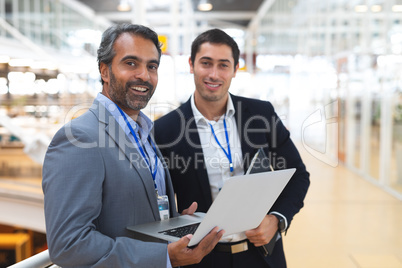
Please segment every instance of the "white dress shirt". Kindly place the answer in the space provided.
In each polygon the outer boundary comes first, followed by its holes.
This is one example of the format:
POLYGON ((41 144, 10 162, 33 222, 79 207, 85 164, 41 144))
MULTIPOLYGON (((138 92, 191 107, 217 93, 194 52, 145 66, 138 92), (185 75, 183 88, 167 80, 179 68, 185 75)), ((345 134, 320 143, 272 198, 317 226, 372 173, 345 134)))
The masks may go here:
POLYGON ((237 129, 234 115, 235 111, 230 95, 229 96, 226 113, 220 117, 218 121, 210 120, 206 119, 199 111, 195 105, 194 96, 191 99, 191 104, 197 127, 203 152, 204 160, 206 165, 209 182, 211 187, 212 199, 214 201, 223 185, 225 181, 229 179, 233 176, 244 175, 243 161, 240 138, 237 129), (228 152, 228 144, 226 139, 224 123, 223 122, 224 118, 225 118, 230 147, 234 171, 230 173, 229 160, 227 156, 216 140, 209 124, 211 124, 214 130, 216 136, 223 148, 228 152))
MULTIPOLYGON (((244 175, 242 151, 241 144, 234 115, 235 113, 234 106, 231 97, 229 95, 225 114, 220 117, 217 121, 211 121, 204 117, 197 108, 194 101, 194 94, 191 98, 191 105, 198 131, 208 176, 211 189, 212 198, 213 202, 216 198, 225 181, 230 179, 233 176, 244 175), (228 152, 228 146, 225 133, 225 129, 223 121, 225 118, 228 135, 234 171, 230 173, 229 160, 225 153, 216 141, 209 124, 211 124, 218 140, 223 148, 228 152)), ((220 242, 234 242, 246 239, 245 233, 239 233, 225 238, 220 242)))

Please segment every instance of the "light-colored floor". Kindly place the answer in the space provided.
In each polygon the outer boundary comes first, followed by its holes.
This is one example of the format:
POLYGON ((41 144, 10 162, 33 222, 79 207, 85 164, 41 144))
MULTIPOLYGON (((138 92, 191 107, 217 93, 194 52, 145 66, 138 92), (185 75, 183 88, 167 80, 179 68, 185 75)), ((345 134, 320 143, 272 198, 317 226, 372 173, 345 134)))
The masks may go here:
MULTIPOLYGON (((298 146, 300 152, 311 175, 311 184, 305 202, 305 206, 295 217, 284 239, 285 252, 289 268, 402 268, 402 202, 394 197, 363 179, 341 165, 335 168, 324 163, 307 152, 302 146, 298 146)), ((3 177, 0 186, 12 190, 15 183, 31 190, 35 188, 41 194, 40 179, 24 178, 17 181, 3 177)), ((19 159, 18 166, 25 167, 19 159)), ((11 160, 9 155, 6 160, 11 160)))
POLYGON ((285 252, 289 268, 402 268, 402 202, 394 197, 363 179, 341 165, 335 168, 327 165, 314 157, 299 146, 300 152, 311 175, 311 184, 305 202, 305 206, 295 217, 287 234, 284 238, 285 252))

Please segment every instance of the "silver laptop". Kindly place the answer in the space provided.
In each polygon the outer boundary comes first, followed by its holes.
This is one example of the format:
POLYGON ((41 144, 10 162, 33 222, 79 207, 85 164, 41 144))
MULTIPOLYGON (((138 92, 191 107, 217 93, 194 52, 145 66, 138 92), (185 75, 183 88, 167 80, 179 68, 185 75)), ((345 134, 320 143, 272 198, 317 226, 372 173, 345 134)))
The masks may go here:
POLYGON ((249 230, 258 227, 296 170, 293 168, 289 169, 251 174, 233 177, 226 181, 217 197, 211 206, 207 213, 196 213, 192 215, 184 215, 166 220, 126 227, 130 230, 134 232, 134 238, 149 241, 155 241, 160 240, 173 242, 192 232, 193 236, 188 245, 190 247, 198 244, 213 228, 217 226, 225 231, 224 237, 249 230))

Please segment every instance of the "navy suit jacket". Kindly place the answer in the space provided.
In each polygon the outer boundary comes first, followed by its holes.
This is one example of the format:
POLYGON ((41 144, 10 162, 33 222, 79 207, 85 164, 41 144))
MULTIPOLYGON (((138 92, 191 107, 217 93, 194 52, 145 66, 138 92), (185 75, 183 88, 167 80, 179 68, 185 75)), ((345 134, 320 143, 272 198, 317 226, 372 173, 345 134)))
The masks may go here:
MULTIPOLYGON (((274 169, 297 168, 295 173, 270 210, 278 212, 286 217, 289 226, 295 214, 303 207, 303 202, 310 183, 309 175, 295 146, 290 138, 290 134, 275 112, 271 103, 263 101, 231 95, 235 110, 235 118, 241 143, 244 166, 244 170, 247 170, 252 158, 259 148, 263 147, 274 169)), ((206 212, 212 203, 212 199, 209 181, 204 161, 196 124, 191 107, 191 101, 189 100, 177 109, 157 120, 154 125, 155 139, 168 165, 177 199, 179 213, 194 201, 198 202, 198 211, 206 212)), ((275 254, 266 258, 272 267, 282 267, 286 266, 281 243, 279 250, 276 245, 273 253, 280 251, 276 259, 275 254)))

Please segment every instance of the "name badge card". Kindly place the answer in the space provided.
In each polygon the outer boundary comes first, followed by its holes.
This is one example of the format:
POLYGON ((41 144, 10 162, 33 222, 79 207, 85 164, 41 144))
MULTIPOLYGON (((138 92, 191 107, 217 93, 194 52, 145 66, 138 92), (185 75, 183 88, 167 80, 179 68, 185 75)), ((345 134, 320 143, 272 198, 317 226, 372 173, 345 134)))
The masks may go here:
POLYGON ((169 202, 167 194, 162 196, 158 196, 158 206, 161 220, 164 220, 169 219, 169 202))

